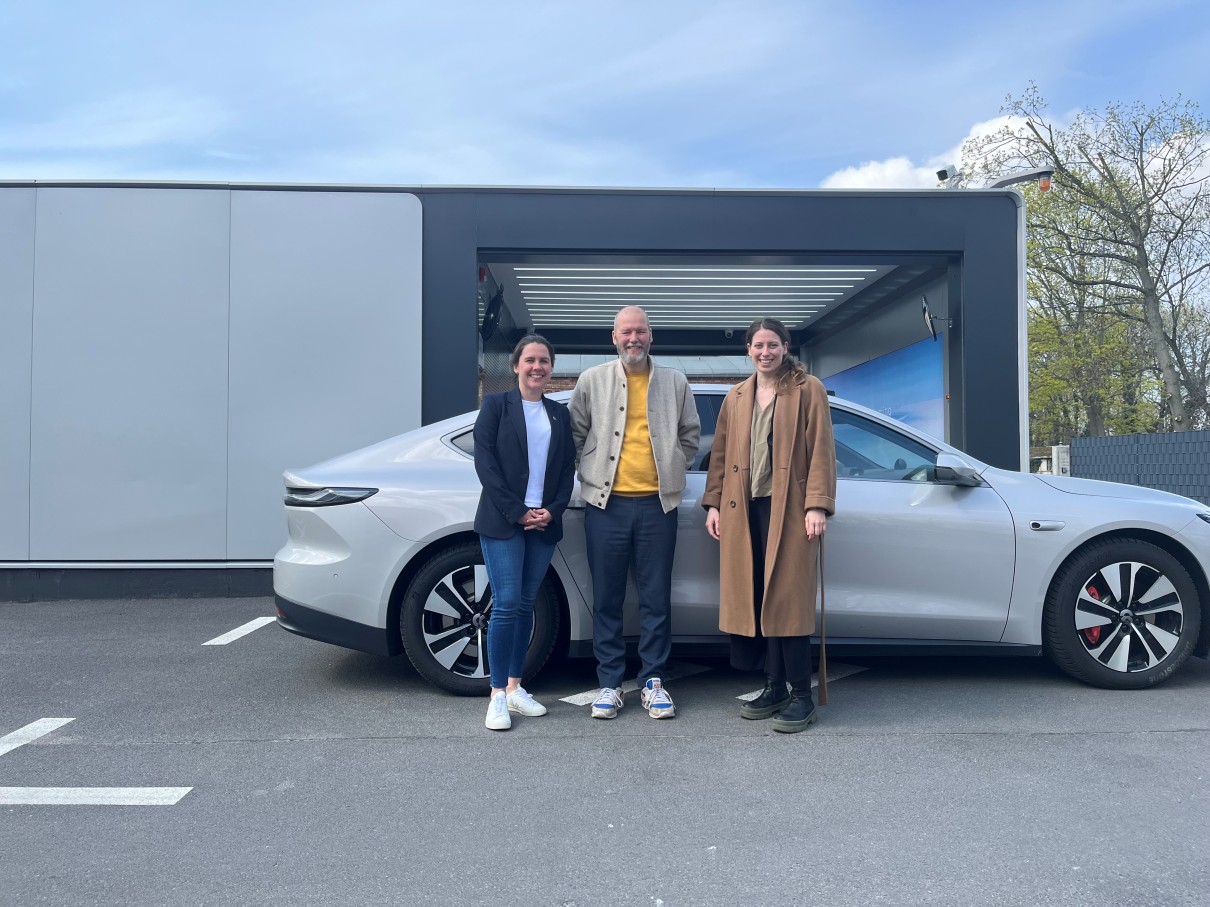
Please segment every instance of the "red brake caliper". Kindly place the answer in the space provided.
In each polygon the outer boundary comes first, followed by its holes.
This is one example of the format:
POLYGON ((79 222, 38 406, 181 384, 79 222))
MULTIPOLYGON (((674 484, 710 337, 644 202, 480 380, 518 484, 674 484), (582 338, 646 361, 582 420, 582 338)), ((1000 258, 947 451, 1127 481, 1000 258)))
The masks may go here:
MULTIPOLYGON (((1094 646, 1098 644, 1101 637, 1102 629, 1101 625, 1084 629, 1082 632, 1088 644, 1094 646)), ((1094 586, 1090 585, 1085 587, 1088 595, 1095 600, 1100 601, 1100 595, 1094 586)))

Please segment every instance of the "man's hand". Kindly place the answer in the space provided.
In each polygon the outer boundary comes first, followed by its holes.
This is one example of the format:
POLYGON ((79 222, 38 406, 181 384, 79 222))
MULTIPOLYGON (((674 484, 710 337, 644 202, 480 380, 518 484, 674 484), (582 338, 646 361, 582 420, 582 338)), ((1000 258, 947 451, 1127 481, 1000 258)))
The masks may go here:
POLYGON ((708 507, 705 523, 706 529, 710 536, 716 540, 720 540, 719 528, 720 514, 718 509, 714 507, 708 507))
POLYGON ((808 539, 812 539, 818 536, 821 537, 826 530, 827 515, 825 510, 818 508, 813 508, 807 511, 805 518, 805 531, 808 539))

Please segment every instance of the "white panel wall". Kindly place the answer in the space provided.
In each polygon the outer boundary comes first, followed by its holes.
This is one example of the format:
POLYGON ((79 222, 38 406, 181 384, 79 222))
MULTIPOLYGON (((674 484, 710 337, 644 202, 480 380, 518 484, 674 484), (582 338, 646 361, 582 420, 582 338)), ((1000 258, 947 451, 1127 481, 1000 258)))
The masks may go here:
POLYGON ((0 560, 26 560, 29 555, 29 505, 31 350, 33 299, 35 190, 31 188, 0 191, 0 560))
POLYGON ((0 483, 0 562, 269 560, 284 540, 281 473, 420 426, 421 204, 413 194, 374 192, 243 191, 225 188, 20 188, 0 189, 0 483))
POLYGON ((224 559, 226 527, 228 253, 229 191, 153 188, 38 189, 33 336, 30 557, 34 560, 224 559))
POLYGON ((421 206, 417 196, 395 193, 234 191, 232 197, 229 465, 227 556, 230 560, 270 558, 285 540, 282 470, 306 466, 421 425, 421 206))

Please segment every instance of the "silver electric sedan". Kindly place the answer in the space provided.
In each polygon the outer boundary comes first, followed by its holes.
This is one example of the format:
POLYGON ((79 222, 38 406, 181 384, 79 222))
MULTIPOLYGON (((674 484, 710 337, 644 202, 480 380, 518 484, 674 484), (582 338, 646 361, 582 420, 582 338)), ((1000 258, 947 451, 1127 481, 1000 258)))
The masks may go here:
MULTIPOLYGON (((1095 686, 1123 689, 1147 688, 1166 679, 1192 654, 1205 657, 1210 646, 1210 508, 1189 499, 1140 487, 1004 471, 976 461, 956 449, 861 406, 831 399, 838 464, 837 512, 826 535, 827 633, 832 652, 1016 655, 1046 654, 1062 670, 1095 686)), ((472 412, 285 475, 289 540, 274 558, 274 582, 279 624, 289 631, 329 643, 383 655, 406 654, 423 677, 452 693, 485 694, 489 686, 486 635, 492 599, 473 523, 480 488, 473 465, 472 412)), ((672 588, 675 651, 726 650, 718 624, 718 545, 706 534, 701 500, 715 421, 727 387, 696 384, 694 391, 702 426, 702 444, 682 500, 672 588)), ((592 591, 583 538, 583 504, 574 492, 563 538, 539 594, 525 675, 537 673, 557 647, 573 656, 591 656, 592 591)), ((637 608, 632 594, 627 602, 626 633, 637 639, 637 608)))

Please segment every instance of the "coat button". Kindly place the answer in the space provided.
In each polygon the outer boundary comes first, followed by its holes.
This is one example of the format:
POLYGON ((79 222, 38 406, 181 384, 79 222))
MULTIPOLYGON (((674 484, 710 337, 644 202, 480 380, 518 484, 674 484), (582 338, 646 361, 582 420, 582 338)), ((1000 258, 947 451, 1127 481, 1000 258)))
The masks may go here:
POLYGON ((620 432, 615 431, 614 434, 615 438, 616 437, 620 436, 620 432))
POLYGON ((625 407, 623 406, 621 407, 619 407, 619 411, 625 412, 625 407))
POLYGON ((733 472, 737 472, 738 471, 738 467, 737 465, 733 465, 733 472))
POLYGON ((610 461, 614 461, 616 458, 617 457, 611 456, 609 457, 610 461))
POLYGON ((732 500, 729 504, 730 508, 735 508, 736 506, 736 502, 732 500))

